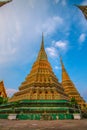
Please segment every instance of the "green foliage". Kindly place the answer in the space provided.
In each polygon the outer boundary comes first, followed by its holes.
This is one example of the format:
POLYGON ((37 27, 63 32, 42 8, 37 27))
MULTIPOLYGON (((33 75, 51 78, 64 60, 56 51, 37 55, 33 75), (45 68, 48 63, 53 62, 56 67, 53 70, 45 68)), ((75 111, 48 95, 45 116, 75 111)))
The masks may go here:
POLYGON ((8 119, 8 114, 0 114, 0 119, 8 119))
POLYGON ((3 102, 4 104, 8 102, 8 98, 3 98, 3 102))
POLYGON ((3 97, 0 97, 0 104, 4 103, 3 102, 3 97))
POLYGON ((70 103, 72 107, 78 108, 78 104, 74 96, 73 98, 72 96, 71 101, 70 103))
POLYGON ((85 113, 82 113, 82 117, 87 119, 87 112, 83 112, 85 113))
POLYGON ((76 97, 72 97, 71 99, 71 103, 76 105, 77 103, 76 99, 74 98, 76 97))
POLYGON ((4 104, 8 102, 8 98, 6 98, 0 97, 0 104, 4 104))

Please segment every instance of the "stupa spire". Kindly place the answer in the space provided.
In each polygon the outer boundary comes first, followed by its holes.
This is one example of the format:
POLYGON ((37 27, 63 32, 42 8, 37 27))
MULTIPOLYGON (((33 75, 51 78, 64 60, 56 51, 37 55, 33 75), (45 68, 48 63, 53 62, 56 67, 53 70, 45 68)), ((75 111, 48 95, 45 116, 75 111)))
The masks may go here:
POLYGON ((68 80, 70 80, 70 78, 66 70, 62 60, 62 57, 60 57, 60 59, 62 70, 62 82, 68 80))
POLYGON ((42 37, 41 46, 40 50, 38 54, 37 60, 48 60, 47 55, 44 48, 44 36, 42 32, 42 37))
POLYGON ((44 49, 44 36, 42 31, 42 40, 41 45, 41 49, 44 49))

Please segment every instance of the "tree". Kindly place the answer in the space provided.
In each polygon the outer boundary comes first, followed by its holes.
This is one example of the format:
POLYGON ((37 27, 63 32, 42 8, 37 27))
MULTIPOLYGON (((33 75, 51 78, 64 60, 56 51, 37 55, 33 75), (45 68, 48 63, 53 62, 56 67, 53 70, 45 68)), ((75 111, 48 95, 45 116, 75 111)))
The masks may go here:
POLYGON ((81 109, 76 100, 75 97, 72 97, 71 100, 71 104, 73 108, 74 106, 74 112, 77 113, 79 113, 77 112, 81 113, 81 109))

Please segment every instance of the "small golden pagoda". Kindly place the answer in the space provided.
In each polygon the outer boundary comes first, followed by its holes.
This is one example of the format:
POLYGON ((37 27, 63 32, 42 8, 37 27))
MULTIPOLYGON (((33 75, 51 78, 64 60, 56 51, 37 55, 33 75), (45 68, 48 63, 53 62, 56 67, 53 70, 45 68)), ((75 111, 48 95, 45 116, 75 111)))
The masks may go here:
POLYGON ((47 99, 51 100, 64 99, 68 100, 68 96, 66 95, 62 86, 61 83, 59 83, 57 78, 54 73, 48 60, 47 55, 44 48, 44 39, 42 34, 42 38, 41 47, 36 60, 34 63, 30 72, 25 79, 25 80, 21 85, 19 88, 19 91, 15 93, 11 99, 8 101, 12 102, 20 100, 28 99, 31 100, 49 100, 47 99))
POLYGON ((2 81, 0 81, 0 96, 4 98, 8 97, 7 96, 6 91, 4 86, 4 82, 2 81))
POLYGON ((85 102, 84 100, 80 95, 80 94, 71 80, 66 70, 62 61, 62 59, 61 59, 62 73, 62 85, 66 94, 68 95, 71 100, 71 98, 75 98, 75 99, 79 105, 80 105, 83 110, 85 102))

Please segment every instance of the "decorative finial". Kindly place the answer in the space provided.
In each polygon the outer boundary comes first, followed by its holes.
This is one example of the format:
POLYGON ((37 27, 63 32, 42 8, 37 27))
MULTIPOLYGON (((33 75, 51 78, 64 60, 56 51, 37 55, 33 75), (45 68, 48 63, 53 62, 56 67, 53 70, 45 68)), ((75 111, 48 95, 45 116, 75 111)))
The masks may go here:
POLYGON ((42 38, 41 49, 44 49, 44 36, 42 31, 42 38))
POLYGON ((62 71, 65 71, 65 68, 62 60, 62 56, 60 55, 59 54, 61 66, 62 67, 62 71))
POLYGON ((60 53, 59 51, 59 57, 62 68, 64 65, 63 64, 62 57, 60 53))
POLYGON ((44 39, 44 35, 42 31, 42 42, 44 39))
POLYGON ((44 48, 44 40, 43 31, 42 33, 42 38, 40 50, 38 54, 37 60, 48 60, 47 55, 44 48))

